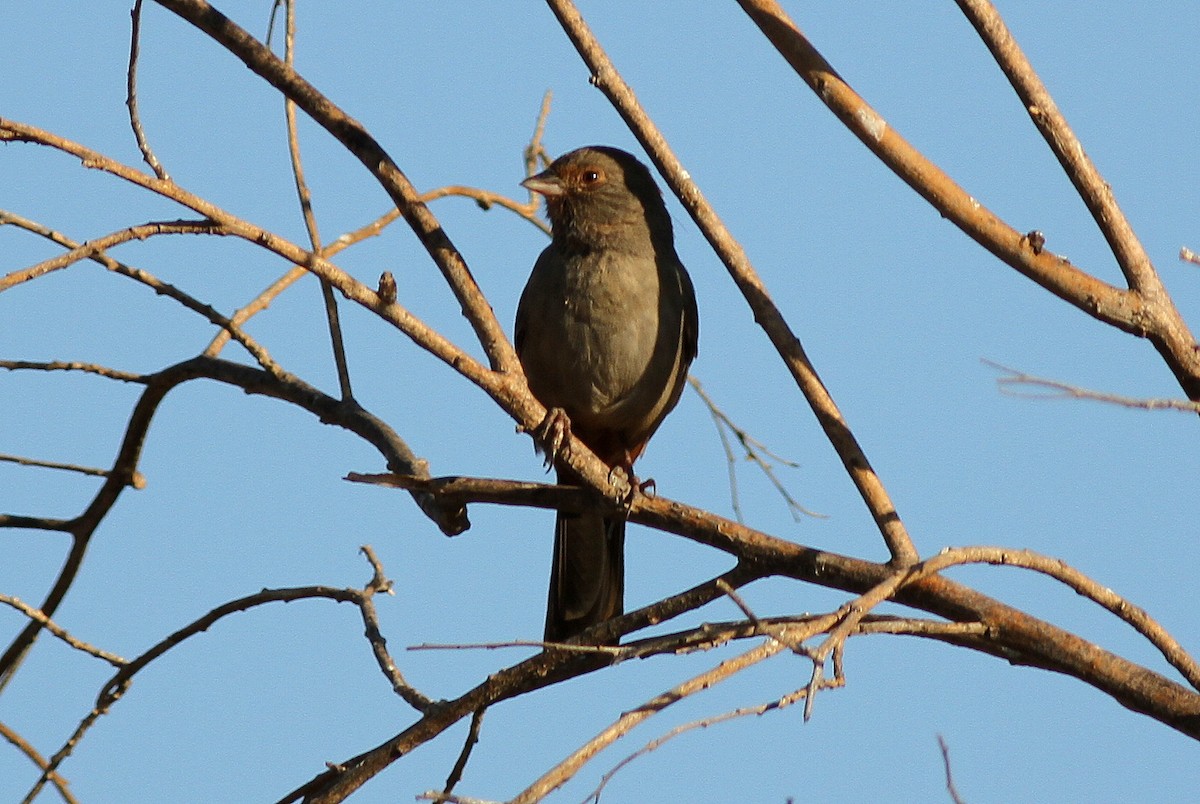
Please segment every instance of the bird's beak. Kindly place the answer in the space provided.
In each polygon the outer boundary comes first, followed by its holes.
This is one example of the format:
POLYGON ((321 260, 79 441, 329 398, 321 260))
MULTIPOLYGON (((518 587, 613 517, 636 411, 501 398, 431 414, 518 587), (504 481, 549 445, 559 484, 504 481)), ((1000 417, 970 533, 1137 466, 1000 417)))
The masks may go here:
POLYGON ((521 186, 550 198, 561 195, 566 191, 558 177, 548 171, 544 171, 521 181, 521 186))

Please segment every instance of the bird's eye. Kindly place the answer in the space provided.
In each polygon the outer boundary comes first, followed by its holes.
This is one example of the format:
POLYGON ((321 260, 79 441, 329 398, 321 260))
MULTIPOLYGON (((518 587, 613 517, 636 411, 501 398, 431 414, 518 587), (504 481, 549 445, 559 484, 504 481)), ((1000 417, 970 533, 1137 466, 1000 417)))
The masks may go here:
POLYGON ((597 183, 601 180, 602 176, 600 172, 595 170, 584 171, 582 175, 582 180, 585 185, 592 185, 597 183))

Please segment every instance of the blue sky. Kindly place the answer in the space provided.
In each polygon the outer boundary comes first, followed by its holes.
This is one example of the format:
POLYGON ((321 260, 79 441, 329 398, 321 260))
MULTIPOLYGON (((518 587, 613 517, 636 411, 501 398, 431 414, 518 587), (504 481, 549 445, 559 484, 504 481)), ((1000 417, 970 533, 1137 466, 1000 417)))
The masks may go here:
MULTIPOLYGON (((1200 645, 1195 609, 1197 422, 1189 415, 1003 396, 983 358, 1077 385, 1137 397, 1181 396, 1151 345, 1102 326, 1015 274, 941 218, 843 129, 733 4, 671 2, 581 4, 598 37, 764 278, 890 491, 923 556, 950 545, 999 544, 1056 555, 1145 608, 1190 649, 1200 645)), ((399 493, 344 483, 347 471, 383 471, 378 455, 354 437, 279 403, 195 382, 175 391, 157 414, 141 465, 148 487, 126 493, 95 537, 82 575, 55 618, 79 637, 129 657, 220 603, 270 586, 362 584, 370 574, 357 546, 374 545, 398 591, 378 604, 388 640, 409 679, 432 697, 454 697, 524 652, 405 652, 410 644, 534 639, 540 634, 552 532, 551 513, 474 505, 470 532, 447 540, 399 493)), ((936 734, 948 739, 961 794, 977 802, 1187 800, 1200 784, 1195 743, 1076 681, 911 638, 871 637, 848 644, 846 688, 821 695, 807 724, 795 708, 686 735, 619 772, 604 801, 946 801, 936 734)), ((413 717, 375 668, 355 611, 322 601, 262 608, 228 619, 147 669, 62 768, 83 801, 272 801, 321 770, 402 730, 413 717)), ((522 157, 543 92, 555 93, 544 143, 553 154, 597 142, 639 151, 542 3, 301 4, 297 69, 373 133, 420 189, 463 183, 517 195, 522 157)), ((951 4, 791 4, 788 10, 829 61, 899 131, 1015 229, 1044 231, 1048 247, 1110 283, 1121 277, 1095 226, 972 29, 951 4)), ((1197 269, 1176 259, 1180 246, 1200 247, 1196 11, 1191 3, 1124 4, 1002 4, 1005 19, 1113 190, 1187 320, 1200 321, 1197 269)), ((296 242, 305 242, 285 152, 282 101, 234 57, 151 3, 143 23, 140 101, 147 133, 171 175, 185 187, 296 242)), ((692 371, 741 426, 801 466, 781 472, 794 497, 829 518, 796 521, 751 465, 737 467, 748 524, 799 543, 875 560, 886 558, 878 533, 790 378, 690 219, 668 198, 701 309, 700 355, 692 371)), ((51 130, 130 164, 140 164, 123 106, 129 18, 126 5, 17 2, 6 9, 0 115, 51 130)), ((393 425, 438 474, 543 479, 528 440, 487 397, 362 310, 342 305, 351 372, 359 402, 393 425)), ((199 352, 213 333, 204 320, 95 264, 81 264, 0 294, 0 358, 86 361, 151 372, 199 352)), ((498 799, 511 796, 621 713, 733 653, 631 663, 493 708, 458 793, 498 799)), ((0 373, 0 452, 103 467, 112 461, 137 390, 85 376, 0 373)), ((43 148, 10 144, 0 149, 0 206, 82 239, 184 212, 43 148)), ((70 735, 109 673, 100 664, 44 638, 0 699, 0 718, 49 755, 70 735)), ((286 268, 243 243, 177 237, 127 245, 115 254, 230 312, 286 268)), ((453 198, 432 206, 506 326, 544 235, 518 217, 453 198)), ((663 494, 730 516, 726 463, 706 408, 689 391, 638 464, 663 494)), ((1015 569, 969 568, 950 575, 1170 676, 1163 661, 1128 629, 1066 589, 1015 569)), ((580 801, 614 763, 675 725, 780 697, 808 679, 804 661, 782 656, 654 718, 599 758, 552 800, 580 801)), ((338 257, 337 264, 371 285, 383 269, 396 274, 401 302, 466 348, 472 334, 428 258, 402 223, 338 257)), ((387 210, 388 197, 322 130, 302 119, 302 143, 321 233, 327 241, 387 210)), ((282 365, 330 393, 337 391, 315 280, 306 278, 248 327, 282 365)), ((681 539, 630 527, 626 602, 639 606, 727 569, 727 559, 681 539)), ((72 517, 92 498, 96 480, 0 463, 0 512, 72 517)), ((7 531, 0 554, 0 592, 40 601, 68 546, 58 534, 7 531)), ((465 736, 465 722, 375 779, 354 801, 397 801, 442 785, 465 736)), ((831 610, 847 596, 793 583, 761 582, 743 592, 760 615, 831 610)), ((0 274, 55 255, 55 246, 0 226, 0 274)), ((0 800, 18 800, 35 777, 30 764, 7 746, 0 750, 0 800)), ((262 35, 270 5, 224 2, 221 9, 262 35)), ((722 600, 691 620, 732 619, 738 611, 722 600)), ((3 609, 0 630, 14 633, 24 621, 3 609)))

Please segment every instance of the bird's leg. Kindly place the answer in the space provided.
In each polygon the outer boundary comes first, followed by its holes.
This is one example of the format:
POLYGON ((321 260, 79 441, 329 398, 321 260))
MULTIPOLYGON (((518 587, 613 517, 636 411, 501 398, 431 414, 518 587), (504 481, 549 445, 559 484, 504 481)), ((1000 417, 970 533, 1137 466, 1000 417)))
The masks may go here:
POLYGON ((553 466, 557 458, 569 456, 571 429, 570 419, 562 408, 554 407, 547 410, 545 418, 531 433, 534 440, 535 451, 544 456, 544 464, 547 471, 553 466))

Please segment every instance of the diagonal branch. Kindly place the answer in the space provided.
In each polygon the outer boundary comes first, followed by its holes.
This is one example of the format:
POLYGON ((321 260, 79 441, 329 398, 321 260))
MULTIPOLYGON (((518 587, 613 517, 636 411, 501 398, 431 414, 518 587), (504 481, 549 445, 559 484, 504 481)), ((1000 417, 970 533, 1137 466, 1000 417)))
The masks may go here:
MULTIPOLYGON (((305 177, 300 147, 294 102, 285 96, 285 116, 289 156, 299 203, 313 254, 322 253, 321 239, 312 203, 312 194, 305 177)), ((342 399, 349 399, 353 397, 337 303, 332 286, 328 280, 320 279, 320 285, 342 399)), ((295 47, 295 8, 297 0, 285 0, 285 62, 290 69, 294 65, 295 47)))
POLYGON ((1200 401, 1200 361, 1195 340, 1129 222, 1117 203, 1110 187, 1097 170, 993 5, 987 0, 958 0, 959 7, 974 27, 1017 93, 1034 123, 1059 161, 1105 238, 1132 291, 1145 304, 1145 321, 1134 320, 1145 329, 1141 333, 1151 340, 1191 400, 1200 401))
POLYGON ((1153 265, 1124 214, 1117 204, 1111 189, 1090 159, 1049 93, 992 4, 986 0, 957 0, 960 9, 974 27, 1016 92, 1030 117, 1058 160, 1107 241, 1131 289, 1144 296, 1150 291, 1163 292, 1153 265))
POLYGON ((240 59, 253 71, 293 101, 359 159, 389 195, 443 274, 475 331, 494 371, 520 373, 515 352, 460 254, 438 221, 419 198, 420 194, 384 149, 359 122, 348 115, 254 37, 203 0, 156 0, 161 5, 203 31, 240 59))
POLYGON ((887 166, 961 230, 1006 263, 1051 292, 1105 322, 1137 335, 1143 330, 1136 322, 1141 314, 1141 301, 1134 295, 1096 279, 1048 250, 1034 249, 1025 236, 994 215, 902 137, 887 121, 850 87, 814 47, 775 0, 738 0, 741 6, 800 77, 855 136, 887 166))
POLYGON ((609 98, 728 270, 754 314, 796 381, 880 530, 895 565, 908 565, 918 560, 918 554, 880 478, 876 474, 833 399, 745 253, 708 202, 640 104, 570 0, 546 0, 592 74, 592 82, 609 98))
POLYGON ((691 695, 705 690, 755 664, 762 662, 787 649, 786 644, 768 638, 761 644, 681 683, 623 714, 614 722, 510 800, 509 804, 534 804, 565 783, 597 754, 638 725, 664 709, 691 695))
POLYGON ((142 0, 136 0, 131 11, 131 35, 130 54, 127 71, 127 94, 126 101, 130 122, 136 141, 145 161, 159 179, 171 180, 152 149, 145 135, 141 122, 137 99, 137 68, 139 59, 142 0))
POLYGON ((740 5, 800 77, 852 133, 889 168, 963 232, 1008 265, 1047 290, 1096 319, 1135 336, 1149 338, 1190 398, 1200 400, 1200 358, 1194 338, 1166 293, 1143 250, 1100 177, 994 11, 984 0, 960 0, 959 4, 996 57, 1099 224, 1132 286, 1132 291, 1107 284, 1036 243, 988 210, 901 136, 826 61, 775 0, 738 0, 740 5))

